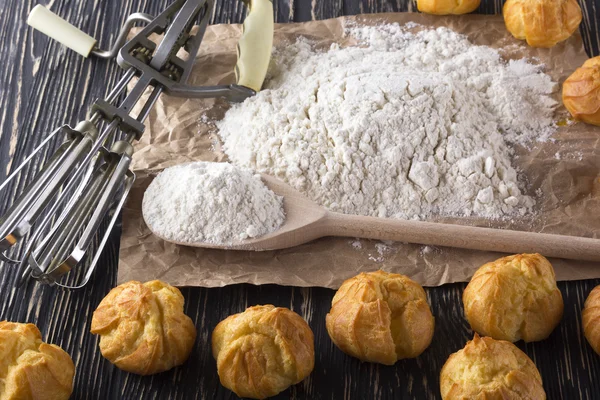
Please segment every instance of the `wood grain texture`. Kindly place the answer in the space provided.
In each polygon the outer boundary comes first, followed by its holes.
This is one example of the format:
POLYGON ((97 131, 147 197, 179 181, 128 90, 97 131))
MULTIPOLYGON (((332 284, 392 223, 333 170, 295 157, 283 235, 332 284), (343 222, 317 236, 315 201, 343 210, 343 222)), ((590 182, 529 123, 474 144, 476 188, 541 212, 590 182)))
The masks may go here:
MULTIPOLYGON (((89 333, 91 314, 102 298, 115 284, 120 228, 116 227, 91 285, 80 291, 70 292, 34 284, 17 289, 14 285, 19 272, 7 265, 0 265, 0 319, 37 323, 47 341, 60 345, 73 356, 77 370, 73 399, 235 399, 233 394, 219 385, 215 364, 209 349, 210 332, 220 320, 251 305, 268 303, 291 308, 306 318, 316 336, 316 370, 307 380, 277 397, 283 399, 439 399, 438 379, 439 371, 449 354, 461 348, 473 336, 462 314, 461 296, 464 283, 426 290, 436 319, 436 330, 433 344, 420 358, 400 362, 390 367, 362 363, 346 356, 334 347, 325 330, 325 317, 334 292, 327 289, 240 285, 217 289, 186 288, 182 291, 186 299, 186 312, 196 322, 198 337, 192 357, 183 367, 151 377, 141 377, 121 372, 101 357, 97 347, 97 338, 89 333)), ((28 12, 37 2, 0 0, 0 138, 0 181, 12 165, 16 165, 53 129, 64 122, 75 123, 96 98, 103 95, 119 76, 119 69, 113 61, 85 60, 26 28, 24 21, 28 12)), ((600 399, 600 357, 593 352, 583 337, 580 314, 586 296, 600 280, 559 283, 565 302, 565 317, 550 338, 540 343, 518 344, 535 362, 541 372, 549 399, 600 399)), ((128 14, 136 10, 156 14, 168 4, 168 0, 122 0, 118 2, 95 0, 53 0, 52 9, 98 39, 105 48, 128 14)), ((278 22, 302 21, 327 18, 348 14, 416 10, 413 2, 386 0, 274 0, 274 12, 278 22)), ((581 29, 588 54, 599 55, 600 0, 586 0, 581 3, 585 15, 581 29)), ((212 19, 212 23, 237 23, 243 20, 246 8, 236 0, 218 0, 212 19)), ((491 14, 501 12, 502 0, 483 0, 478 12, 491 14)), ((25 184, 26 178, 11 184, 8 197, 25 184)), ((0 197, 0 209, 7 207, 6 198, 0 197)), ((59 142, 54 142, 45 153, 52 151, 59 142)), ((36 165, 25 172, 30 177, 36 165)))

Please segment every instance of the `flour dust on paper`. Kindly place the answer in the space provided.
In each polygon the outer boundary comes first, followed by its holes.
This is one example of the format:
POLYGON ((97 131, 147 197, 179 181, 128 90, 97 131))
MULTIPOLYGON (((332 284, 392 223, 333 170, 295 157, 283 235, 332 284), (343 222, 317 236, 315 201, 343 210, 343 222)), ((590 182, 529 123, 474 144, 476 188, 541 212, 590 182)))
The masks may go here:
POLYGON ((467 38, 446 28, 430 29, 413 33, 405 26, 392 24, 373 27, 352 27, 347 32, 358 40, 359 45, 343 48, 336 44, 324 51, 315 49, 307 39, 302 38, 275 51, 265 90, 231 108, 217 125, 227 155, 233 163, 278 177, 328 209, 343 213, 407 219, 424 219, 434 216, 476 216, 499 218, 531 212, 536 200, 526 194, 511 163, 511 146, 547 139, 554 131, 553 114, 557 104, 551 97, 557 86, 540 66, 521 60, 504 61, 496 49, 471 44, 467 38))

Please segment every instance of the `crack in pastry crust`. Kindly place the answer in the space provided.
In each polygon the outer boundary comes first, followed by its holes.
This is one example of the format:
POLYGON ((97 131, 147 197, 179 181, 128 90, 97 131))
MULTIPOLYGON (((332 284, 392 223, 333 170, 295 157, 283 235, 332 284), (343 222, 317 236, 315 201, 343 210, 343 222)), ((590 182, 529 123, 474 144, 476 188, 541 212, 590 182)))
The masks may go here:
POLYGON ((553 267, 546 258, 538 254, 520 254, 504 257, 484 265, 477 270, 463 293, 463 300, 465 315, 473 330, 479 333, 496 339, 514 342, 522 339, 527 342, 543 340, 549 336, 562 318, 564 305, 561 293, 557 287, 553 267))
POLYGON ((586 60, 582 66, 574 71, 565 81, 563 85, 562 99, 565 106, 571 114, 575 118, 590 124, 600 126, 600 55, 586 60))
POLYGON ((75 368, 71 357, 57 345, 43 343, 39 329, 35 325, 2 321, 0 325, 0 400, 68 400, 72 391, 75 368))
POLYGON ((503 14, 507 30, 517 39, 526 40, 529 45, 535 47, 551 47, 568 38, 577 30, 582 19, 582 12, 576 0, 556 0, 552 1, 538 0, 508 0, 503 7, 503 14))
POLYGON ((596 353, 600 354, 600 284, 592 290, 586 300, 582 314, 582 321, 585 337, 596 353))
POLYGON ((218 373, 222 384, 240 396, 260 399, 276 395, 291 385, 299 383, 311 373, 314 367, 314 336, 308 324, 297 314, 288 309, 268 305, 251 307, 242 313, 233 315, 220 322, 215 328, 212 335, 212 351, 217 363, 218 373))
POLYGON ((342 351, 363 361, 374 362, 391 365, 400 359, 418 357, 431 343, 434 330, 434 320, 428 304, 425 292, 421 286, 407 277, 399 274, 391 274, 381 271, 362 273, 345 281, 341 286, 332 301, 332 307, 326 318, 326 326, 331 339, 342 351))
POLYGON ((464 348, 451 355, 443 366, 440 376, 440 389, 443 400, 465 399, 482 400, 493 399, 515 399, 542 400, 546 398, 542 383, 542 378, 533 361, 523 352, 510 342, 484 337, 475 334, 473 340, 468 342, 464 348))
POLYGON ((100 348, 102 355, 118 367, 126 371, 142 375, 154 374, 168 370, 185 362, 192 350, 196 336, 196 329, 191 319, 183 313, 184 298, 178 289, 160 281, 156 280, 144 283, 133 281, 122 284, 111 290, 101 302, 93 315, 91 333, 100 335, 100 348))

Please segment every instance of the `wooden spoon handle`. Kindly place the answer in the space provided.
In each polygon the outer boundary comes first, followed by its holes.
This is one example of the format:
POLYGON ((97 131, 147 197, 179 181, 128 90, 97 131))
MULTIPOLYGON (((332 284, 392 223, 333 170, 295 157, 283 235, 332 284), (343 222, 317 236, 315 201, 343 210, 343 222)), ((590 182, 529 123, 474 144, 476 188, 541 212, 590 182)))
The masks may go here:
POLYGON ((328 236, 339 236, 398 241, 428 245, 454 247, 467 249, 513 253, 539 253, 545 256, 578 260, 600 261, 600 239, 498 229, 408 220, 387 219, 332 213, 328 213, 323 221, 325 230, 328 236))

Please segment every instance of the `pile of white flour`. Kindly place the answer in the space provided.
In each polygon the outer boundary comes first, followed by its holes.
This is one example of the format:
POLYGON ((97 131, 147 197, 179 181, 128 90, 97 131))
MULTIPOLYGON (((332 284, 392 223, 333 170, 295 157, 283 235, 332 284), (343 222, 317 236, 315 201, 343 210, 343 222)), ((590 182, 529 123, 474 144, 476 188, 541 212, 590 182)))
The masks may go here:
POLYGON ((547 139, 553 130, 553 114, 556 103, 550 96, 557 88, 551 78, 526 60, 504 61, 495 49, 471 44, 466 37, 445 28, 410 33, 407 28, 395 25, 353 28, 349 32, 361 42, 359 46, 341 48, 335 44, 325 51, 316 51, 305 38, 276 50, 265 90, 230 109, 217 125, 227 154, 233 163, 279 177, 314 200, 332 210, 345 213, 401 218, 426 218, 433 215, 476 215, 494 218, 531 211, 535 201, 522 193, 516 171, 511 165, 511 145, 547 139))
POLYGON ((279 228, 285 219, 283 208, 283 198, 276 195, 264 185, 259 176, 247 169, 234 166, 228 163, 195 162, 165 169, 151 183, 144 195, 142 206, 143 216, 150 229, 161 237, 186 243, 203 242, 226 244, 240 240, 262 236, 279 228))

